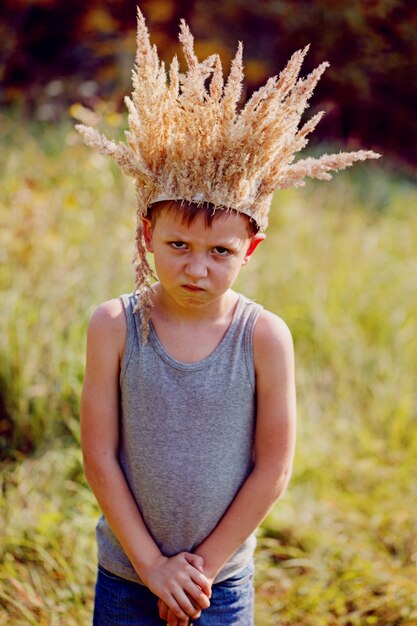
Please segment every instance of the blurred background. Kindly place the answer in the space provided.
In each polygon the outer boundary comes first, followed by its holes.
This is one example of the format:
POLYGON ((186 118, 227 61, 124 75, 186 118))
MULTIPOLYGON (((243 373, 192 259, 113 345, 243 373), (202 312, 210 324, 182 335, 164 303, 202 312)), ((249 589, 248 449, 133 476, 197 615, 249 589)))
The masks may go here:
MULTIPOLYGON (((245 85, 242 103, 271 76, 280 72, 293 52, 310 43, 302 76, 327 59, 331 64, 318 85, 305 118, 324 108, 326 112, 305 153, 321 154, 328 150, 370 148, 384 155, 378 162, 365 162, 335 176, 331 183, 308 182, 305 187, 275 193, 267 239, 240 277, 236 287, 285 319, 292 331, 296 348, 299 426, 297 455, 292 483, 258 532, 256 626, 414 626, 417 622, 417 280, 417 4, 411 0, 189 0, 142 0, 140 6, 161 58, 169 63, 175 53, 186 69, 177 38, 179 19, 185 17, 195 38, 199 59, 219 51, 226 74, 240 39, 244 44, 245 85)), ((72 127, 79 119, 117 138, 127 126, 123 98, 129 91, 135 48, 136 2, 125 0, 2 0, 0 14, 0 624, 76 626, 90 623, 96 564, 94 530, 99 511, 84 479, 79 442, 79 402, 83 377, 86 328, 89 317, 99 303, 133 289, 134 188, 110 161, 88 150, 72 127)))

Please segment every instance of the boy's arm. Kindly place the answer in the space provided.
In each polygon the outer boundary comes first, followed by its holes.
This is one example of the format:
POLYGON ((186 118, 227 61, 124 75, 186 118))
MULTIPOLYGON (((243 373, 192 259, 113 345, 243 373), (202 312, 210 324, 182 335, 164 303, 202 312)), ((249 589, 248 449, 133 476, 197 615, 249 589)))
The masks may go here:
POLYGON ((296 417, 296 404, 293 343, 289 329, 281 319, 271 313, 263 311, 257 321, 254 332, 254 357, 256 377, 257 409, 254 449, 254 466, 251 473, 243 484, 226 512, 213 531, 197 548, 194 552, 204 558, 204 570, 209 579, 213 580, 218 572, 235 551, 260 524, 274 503, 285 490, 291 474, 295 447, 296 417))
POLYGON ((209 606, 210 585, 201 571, 203 563, 201 558, 184 552, 169 559, 162 554, 149 532, 129 488, 118 460, 119 426, 119 380, 120 364, 126 337, 126 323, 125 314, 119 300, 112 300, 100 306, 92 316, 88 328, 86 369, 81 401, 81 440, 86 478, 108 522, 141 579, 180 618, 196 617, 199 612, 193 606, 189 598, 202 608, 209 606))

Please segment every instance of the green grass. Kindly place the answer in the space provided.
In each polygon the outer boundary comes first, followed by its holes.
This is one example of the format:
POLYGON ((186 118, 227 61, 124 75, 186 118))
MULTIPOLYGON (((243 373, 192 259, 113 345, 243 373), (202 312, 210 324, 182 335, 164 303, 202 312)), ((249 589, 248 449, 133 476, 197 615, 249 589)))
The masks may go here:
MULTIPOLYGON (((417 622, 417 400, 415 373, 417 369, 417 212, 417 187, 411 182, 366 163, 323 184, 308 183, 303 189, 277 193, 267 239, 239 279, 238 288, 284 318, 292 330, 296 348, 299 424, 298 446, 293 478, 287 493, 260 528, 257 558, 257 626, 411 626, 417 622)), ((78 408, 83 372, 86 323, 95 305, 133 288, 133 188, 110 163, 82 147, 69 126, 23 126, 1 115, 2 145, 0 156, 3 197, 0 219, 0 388, 6 408, 0 416, 2 490, 0 494, 0 624, 76 626, 89 623, 95 573, 94 530, 98 509, 83 477, 79 447, 78 408)))

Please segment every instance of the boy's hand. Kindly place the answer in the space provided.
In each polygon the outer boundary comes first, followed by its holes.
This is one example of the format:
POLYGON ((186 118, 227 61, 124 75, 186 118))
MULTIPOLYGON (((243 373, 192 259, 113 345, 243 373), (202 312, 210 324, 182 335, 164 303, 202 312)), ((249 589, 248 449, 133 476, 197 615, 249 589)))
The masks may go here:
MULTIPOLYGON (((158 602, 159 615, 161 619, 167 622, 168 626, 190 626, 191 623, 187 617, 187 620, 182 620, 177 617, 161 599, 159 599, 158 602)), ((204 574, 203 564, 203 560, 200 556, 199 561, 194 562, 196 567, 204 574)), ((208 577, 208 581, 210 586, 210 597, 211 595, 211 586, 213 583, 214 577, 212 578, 208 577)), ((201 611, 199 610, 197 615, 194 616, 193 619, 197 619, 201 616, 201 611)))
POLYGON ((170 624, 187 626, 189 618, 197 619, 201 613, 201 609, 207 608, 210 604, 211 586, 208 579, 203 573, 203 558, 190 553, 182 552, 169 558, 162 555, 158 556, 146 570, 141 572, 141 576, 144 582, 154 594, 160 598, 170 612, 167 618, 171 620, 170 624), (178 618, 176 622, 172 620, 178 618))
POLYGON ((178 618, 176 616, 160 598, 158 604, 159 614, 160 618, 170 626, 189 626, 190 624, 189 619, 181 620, 178 618))

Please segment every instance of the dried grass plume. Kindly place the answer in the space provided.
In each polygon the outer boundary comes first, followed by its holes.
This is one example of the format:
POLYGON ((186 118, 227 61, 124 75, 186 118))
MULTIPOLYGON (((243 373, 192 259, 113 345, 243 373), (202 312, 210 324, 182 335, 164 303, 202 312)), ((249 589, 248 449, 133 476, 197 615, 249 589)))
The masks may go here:
POLYGON ((232 208, 251 216, 262 230, 266 228, 272 193, 277 189, 302 186, 306 177, 330 180, 330 171, 343 169, 358 161, 381 156, 372 151, 345 152, 294 161, 294 155, 307 145, 309 136, 321 119, 323 112, 317 114, 299 128, 300 120, 316 85, 328 64, 323 62, 305 78, 298 78, 308 47, 294 53, 283 71, 254 93, 242 109, 238 110, 243 81, 242 46, 240 42, 225 83, 220 58, 217 53, 200 62, 195 53, 193 37, 186 23, 181 20, 179 37, 187 64, 187 73, 180 73, 177 57, 173 58, 168 71, 158 56, 156 46, 152 45, 143 15, 138 8, 137 19, 137 50, 133 75, 133 93, 126 100, 129 128, 126 132, 126 143, 110 141, 96 130, 83 124, 75 126, 88 145, 102 154, 112 156, 125 174, 135 177, 137 197, 137 219, 136 287, 146 294, 151 275, 147 262, 141 229, 141 216, 145 215, 149 205, 163 199, 178 199, 190 202, 210 202, 216 207, 232 208))

